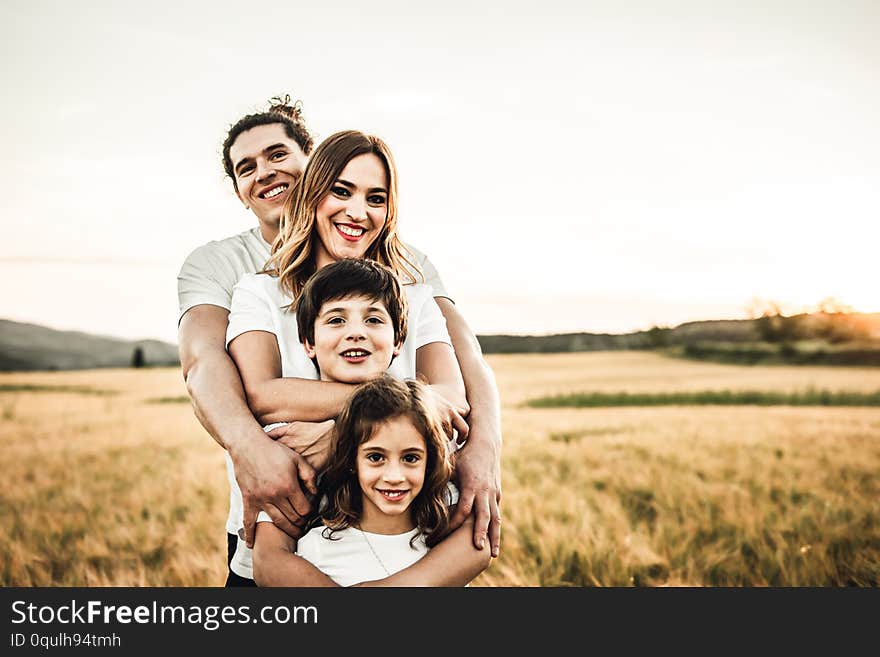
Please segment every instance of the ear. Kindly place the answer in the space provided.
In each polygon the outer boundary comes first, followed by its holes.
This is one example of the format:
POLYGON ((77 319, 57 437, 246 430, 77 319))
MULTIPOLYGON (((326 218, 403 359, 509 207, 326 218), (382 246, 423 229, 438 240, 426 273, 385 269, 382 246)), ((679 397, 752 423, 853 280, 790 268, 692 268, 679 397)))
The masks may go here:
POLYGON ((401 350, 402 346, 402 342, 398 341, 395 345, 393 351, 393 356, 398 356, 401 350))
POLYGON ((303 346, 305 350, 307 355, 310 359, 314 359, 316 356, 316 349, 307 339, 303 341, 303 346))

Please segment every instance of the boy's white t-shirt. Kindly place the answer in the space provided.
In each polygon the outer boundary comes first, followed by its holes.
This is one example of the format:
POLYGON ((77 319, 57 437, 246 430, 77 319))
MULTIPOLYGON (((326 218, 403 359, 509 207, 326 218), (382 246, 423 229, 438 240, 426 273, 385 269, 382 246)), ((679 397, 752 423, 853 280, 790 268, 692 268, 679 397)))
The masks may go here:
MULTIPOLYGON (((226 339, 227 346, 236 337, 247 331, 257 330, 273 333, 277 339, 281 356, 282 376, 318 380, 318 372, 299 341, 296 314, 285 309, 290 302, 286 294, 279 287, 277 278, 266 274, 246 274, 234 287, 226 339)), ((415 378, 416 350, 422 346, 436 342, 451 344, 444 318, 433 297, 433 289, 426 284, 403 285, 408 305, 408 332, 399 354, 388 369, 389 374, 401 380, 415 378)), ((240 489, 237 483, 231 458, 227 451, 225 455, 230 491, 230 510, 227 520, 227 532, 238 535, 243 526, 243 503, 240 489)), ((252 551, 240 537, 230 567, 235 574, 249 579, 253 578, 252 551)))

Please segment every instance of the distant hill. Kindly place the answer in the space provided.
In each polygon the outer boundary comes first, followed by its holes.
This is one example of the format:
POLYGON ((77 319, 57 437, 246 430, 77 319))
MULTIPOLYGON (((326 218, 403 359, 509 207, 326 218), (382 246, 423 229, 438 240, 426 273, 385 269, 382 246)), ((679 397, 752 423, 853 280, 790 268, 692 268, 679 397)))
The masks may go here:
MULTIPOLYGON (((484 353, 558 353, 603 350, 638 349, 654 349, 679 345, 692 345, 700 343, 755 343, 767 339, 766 326, 762 326, 763 319, 743 319, 739 320, 712 320, 688 322, 673 328, 655 327, 649 330, 620 334, 570 333, 538 336, 530 335, 481 335, 477 337, 484 353)), ((866 340, 880 341, 880 313, 866 314, 853 313, 849 315, 831 316, 832 323, 839 323, 838 319, 857 324, 862 328, 866 340)), ((800 315, 785 319, 789 322, 796 322, 804 334, 816 333, 814 326, 829 323, 829 316, 818 313, 811 315, 800 315)))
POLYGON ((136 350, 141 349, 141 362, 143 366, 166 366, 179 364, 178 350, 176 345, 156 340, 129 341, 116 338, 71 331, 60 331, 43 326, 0 319, 0 371, 68 370, 113 367, 131 367, 136 357, 136 350))
POLYGON ((630 349, 652 349, 673 344, 698 341, 746 342, 760 340, 754 320, 712 320, 685 323, 674 328, 654 328, 647 330, 622 334, 569 333, 539 336, 495 335, 479 335, 478 340, 484 353, 550 353, 630 349))
MULTIPOLYGON (((43 326, 0 319, 0 371, 89 369, 107 367, 131 367, 136 358, 136 350, 141 349, 142 366, 179 366, 177 345, 156 340, 131 341, 79 332, 60 331, 43 326)), ((561 353, 604 350, 655 349, 670 347, 713 350, 721 344, 727 351, 745 349, 768 338, 761 319, 713 320, 689 322, 673 328, 656 328, 623 334, 572 333, 548 335, 478 335, 478 340, 485 354, 515 353, 561 353)), ((875 351, 880 338, 880 314, 880 313, 831 316, 835 323, 857 324, 875 351)), ((829 322, 829 315, 815 314, 795 316, 784 321, 795 323, 802 334, 813 334, 829 322)), ((854 352, 853 358, 864 360, 864 356, 854 352)), ((701 357, 696 352, 684 354, 701 357)))

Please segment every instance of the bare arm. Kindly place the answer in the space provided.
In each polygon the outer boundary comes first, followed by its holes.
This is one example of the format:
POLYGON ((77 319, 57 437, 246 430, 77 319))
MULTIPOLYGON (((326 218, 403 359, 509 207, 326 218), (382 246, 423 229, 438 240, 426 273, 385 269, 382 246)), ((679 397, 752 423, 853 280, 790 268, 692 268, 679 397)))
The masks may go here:
MULTIPOLYGON (((293 420, 313 422, 322 422, 336 417, 352 393, 355 386, 350 384, 303 379, 296 377, 282 377, 281 358, 276 335, 263 331, 247 331, 233 339, 228 346, 229 352, 240 374, 249 407, 262 424, 293 420)), ((463 380, 453 350, 448 344, 437 342, 421 346, 416 352, 416 370, 431 386, 434 391, 445 399, 456 412, 466 416, 468 408, 463 380)))
POLYGON ((465 445, 456 455, 456 475, 460 490, 458 507, 450 522, 451 528, 458 528, 473 509, 475 517, 473 540, 475 546, 481 547, 488 532, 493 557, 497 556, 500 548, 501 518, 500 510, 501 494, 500 460, 502 439, 500 416, 500 400, 493 372, 483 357, 479 342, 451 300, 437 296, 436 300, 445 318, 465 384, 470 411, 468 439, 465 445))
POLYGON ((253 571, 255 583, 261 587, 336 587, 339 585, 307 560, 295 554, 296 542, 271 523, 259 522, 257 526, 253 557, 253 571))
POLYGON ((314 474, 310 467, 294 452, 266 435, 249 410, 239 374, 224 347, 228 312, 219 306, 199 305, 188 310, 181 320, 179 330, 179 348, 183 374, 196 416, 202 425, 229 453, 235 467, 236 478, 242 491, 246 540, 249 546, 253 543, 254 523, 259 509, 265 510, 281 529, 296 536, 301 532, 295 525, 309 510, 309 504, 300 487, 297 475, 314 486, 314 474))
POLYGON ((282 377, 281 359, 276 335, 263 331, 248 331, 234 338, 228 346, 229 352, 240 373, 248 404, 258 420, 264 424, 295 419, 300 421, 319 422, 337 417, 354 388, 349 384, 311 380, 294 377, 282 377))
MULTIPOLYGON (((460 528, 452 533, 413 565, 384 579, 360 583, 355 586, 370 587, 380 586, 399 587, 419 586, 436 587, 457 587, 466 585, 489 566, 491 558, 488 550, 476 550, 472 543, 473 521, 469 519, 460 528)), ((295 554, 295 542, 270 523, 258 523, 256 543, 254 553, 254 578, 258 586, 337 587, 336 583, 307 560, 295 554)))
POLYGON ((462 525, 429 551, 425 556, 409 567, 381 580, 360 583, 355 586, 368 587, 380 586, 401 587, 425 586, 432 587, 463 587, 490 566, 491 558, 489 550, 475 548, 472 541, 473 531, 473 520, 469 518, 462 525))

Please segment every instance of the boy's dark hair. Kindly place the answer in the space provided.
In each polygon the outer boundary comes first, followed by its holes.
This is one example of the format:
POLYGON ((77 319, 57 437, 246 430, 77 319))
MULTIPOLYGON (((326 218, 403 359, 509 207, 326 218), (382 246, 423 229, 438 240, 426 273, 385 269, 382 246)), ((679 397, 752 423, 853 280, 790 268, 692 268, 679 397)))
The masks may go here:
POLYGON ((402 343, 407 336, 407 308, 405 296, 398 278, 390 268, 368 259, 345 258, 320 269, 308 279, 295 305, 299 341, 314 344, 314 328, 316 319, 323 305, 328 302, 356 296, 363 296, 382 303, 389 314, 394 331, 395 342, 402 343))
POLYGON ((270 108, 266 111, 247 115, 238 120, 229 130, 223 144, 222 153, 224 171, 232 180, 234 188, 238 189, 230 154, 231 147, 242 133, 258 126, 276 124, 283 125, 287 137, 295 141, 307 157, 313 148, 313 140, 304 122, 300 100, 290 105, 290 95, 283 96, 270 99, 270 108))

